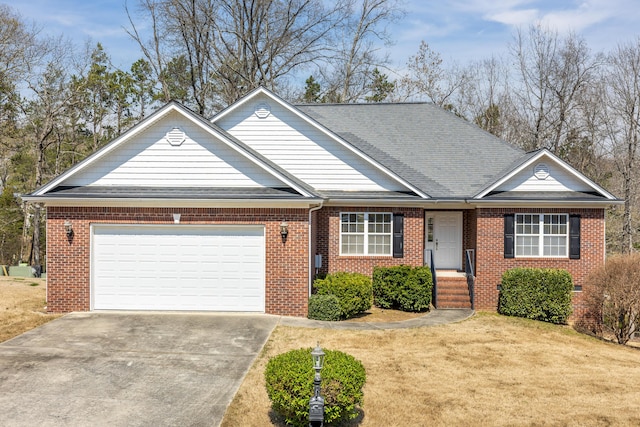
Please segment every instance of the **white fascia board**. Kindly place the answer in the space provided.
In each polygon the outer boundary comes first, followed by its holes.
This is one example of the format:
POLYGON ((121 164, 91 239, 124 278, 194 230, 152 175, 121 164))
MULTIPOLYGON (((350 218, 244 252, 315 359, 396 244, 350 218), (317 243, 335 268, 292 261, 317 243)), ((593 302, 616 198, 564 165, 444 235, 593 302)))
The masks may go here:
POLYGON ((422 207, 425 202, 418 200, 411 200, 413 201, 387 199, 381 198, 383 199, 329 199, 324 201, 323 206, 332 207, 342 206, 353 207, 383 206, 412 207, 422 207))
POLYGON ((557 165, 573 176, 605 197, 609 200, 613 201, 617 200, 617 198, 565 162, 550 151, 547 148, 540 150, 540 152, 525 162, 498 181, 475 196, 474 199, 481 199, 498 187, 511 179, 521 171, 530 166, 541 158, 546 156, 557 165))
POLYGON ((381 199, 329 199, 324 202, 322 206, 338 207, 342 206, 349 207, 410 207, 428 209, 447 209, 451 210, 468 209, 474 208, 464 200, 403 200, 385 199, 381 199))
POLYGON ((33 203, 40 203, 47 207, 143 207, 189 208, 268 208, 272 207, 277 208, 308 208, 317 204, 321 201, 320 199, 288 200, 250 199, 243 200, 233 199, 143 199, 121 198, 87 198, 83 199, 79 198, 43 197, 30 197, 24 196, 23 200, 33 203))
POLYGON ((621 200, 603 200, 599 201, 595 200, 584 201, 576 200, 537 200, 533 199, 531 200, 469 200, 470 207, 479 208, 565 208, 565 207, 590 209, 591 208, 605 208, 614 205, 621 205, 625 202, 621 200))
POLYGON ((332 139, 371 165, 378 170, 415 193, 426 199, 430 199, 430 196, 399 177, 399 176, 376 161, 344 140, 327 128, 300 111, 292 105, 265 88, 259 87, 246 95, 241 99, 216 115, 210 120, 214 123, 228 115, 235 110, 261 94, 266 96, 286 109, 299 118, 317 129, 328 137, 332 139))

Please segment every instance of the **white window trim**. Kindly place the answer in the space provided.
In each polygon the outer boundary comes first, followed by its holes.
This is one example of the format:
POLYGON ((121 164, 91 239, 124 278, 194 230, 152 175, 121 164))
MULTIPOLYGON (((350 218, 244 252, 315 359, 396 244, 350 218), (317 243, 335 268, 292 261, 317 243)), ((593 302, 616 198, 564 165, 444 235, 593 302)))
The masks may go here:
MULTIPOLYGON (((393 214, 390 212, 377 212, 345 211, 339 213, 339 255, 349 257, 392 257, 393 253, 393 214), (364 241, 363 246, 365 253, 359 254, 343 253, 342 248, 343 237, 342 226, 342 214, 363 214, 365 218, 364 227, 364 241), (375 235, 388 235, 390 238, 390 248, 388 254, 368 254, 369 236, 368 227, 369 215, 375 215, 378 214, 383 214, 390 215, 390 233, 371 233, 375 235)), ((360 234, 358 233, 345 233, 348 234, 360 234)))
POLYGON ((569 259, 570 244, 569 227, 569 214, 563 213, 552 213, 546 212, 544 213, 516 213, 514 220, 514 256, 517 258, 541 258, 550 259, 554 258, 559 259, 569 259), (518 224, 518 217, 527 215, 538 216, 539 232, 537 235, 539 237, 538 248, 538 255, 517 255, 517 241, 519 236, 535 236, 530 234, 520 234, 517 232, 518 224), (544 216, 549 215, 566 216, 566 232, 564 235, 558 234, 552 234, 544 235, 544 216), (566 237, 565 255, 544 255, 544 236, 562 236, 566 237))

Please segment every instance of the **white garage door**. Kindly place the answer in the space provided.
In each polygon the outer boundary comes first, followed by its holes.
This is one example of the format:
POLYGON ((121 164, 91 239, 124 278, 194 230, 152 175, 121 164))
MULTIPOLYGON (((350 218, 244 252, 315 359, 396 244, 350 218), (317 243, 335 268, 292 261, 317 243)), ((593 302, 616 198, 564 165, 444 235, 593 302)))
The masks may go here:
POLYGON ((148 310, 192 310, 265 312, 265 261, 264 226, 252 226, 131 225, 93 225, 92 230, 91 274, 92 282, 92 309, 148 310))

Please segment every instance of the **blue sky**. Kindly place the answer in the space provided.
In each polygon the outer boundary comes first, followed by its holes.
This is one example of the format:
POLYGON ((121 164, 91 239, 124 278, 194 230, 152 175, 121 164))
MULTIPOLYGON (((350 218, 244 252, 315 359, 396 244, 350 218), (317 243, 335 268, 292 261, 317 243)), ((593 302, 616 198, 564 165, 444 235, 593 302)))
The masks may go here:
MULTIPOLYGON (((546 0, 542 1, 524 0, 405 0, 406 17, 390 29, 395 43, 390 52, 395 68, 402 68, 409 56, 417 51, 420 41, 424 40, 447 61, 456 61, 463 64, 468 61, 506 53, 516 28, 541 23, 562 33, 573 31, 585 37, 590 47, 595 51, 612 49, 619 43, 633 40, 640 35, 640 2, 636 0, 546 0)), ((109 53, 115 66, 128 69, 132 62, 141 57, 136 45, 121 27, 129 25, 124 8, 125 0, 0 0, 18 11, 25 20, 34 22, 43 28, 43 32, 57 35, 61 34, 79 44, 89 39, 94 43, 101 42, 109 53)), ((137 0, 128 0, 130 10, 135 12, 137 0)))

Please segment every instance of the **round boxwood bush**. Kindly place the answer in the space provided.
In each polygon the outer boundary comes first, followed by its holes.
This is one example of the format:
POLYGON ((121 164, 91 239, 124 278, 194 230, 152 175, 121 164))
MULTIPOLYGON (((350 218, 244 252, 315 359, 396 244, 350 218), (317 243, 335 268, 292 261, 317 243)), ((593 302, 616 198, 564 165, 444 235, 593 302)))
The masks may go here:
POLYGON ((327 295, 321 295, 315 294, 310 296, 308 310, 308 318, 311 319, 329 321, 337 321, 341 319, 341 313, 342 313, 339 300, 337 296, 331 294, 327 295))
MULTIPOLYGON (((309 406, 309 400, 313 394, 313 385, 314 373, 310 347, 287 352, 271 358, 267 364, 265 372, 266 388, 274 411, 283 416, 287 424, 302 427, 308 426, 309 406)), ((325 424, 337 424, 343 421, 356 418, 358 414, 356 409, 362 403, 363 395, 362 389, 366 380, 366 374, 362 363, 350 355, 339 351, 325 350, 325 358, 324 367, 321 372, 321 394, 325 400, 325 424)))
POLYGON ((314 284, 317 294, 322 295, 334 295, 338 297, 341 309, 341 317, 346 320, 370 309, 372 305, 373 294, 371 278, 363 274, 357 273, 341 272, 337 272, 328 275, 323 279, 315 279, 314 284))

